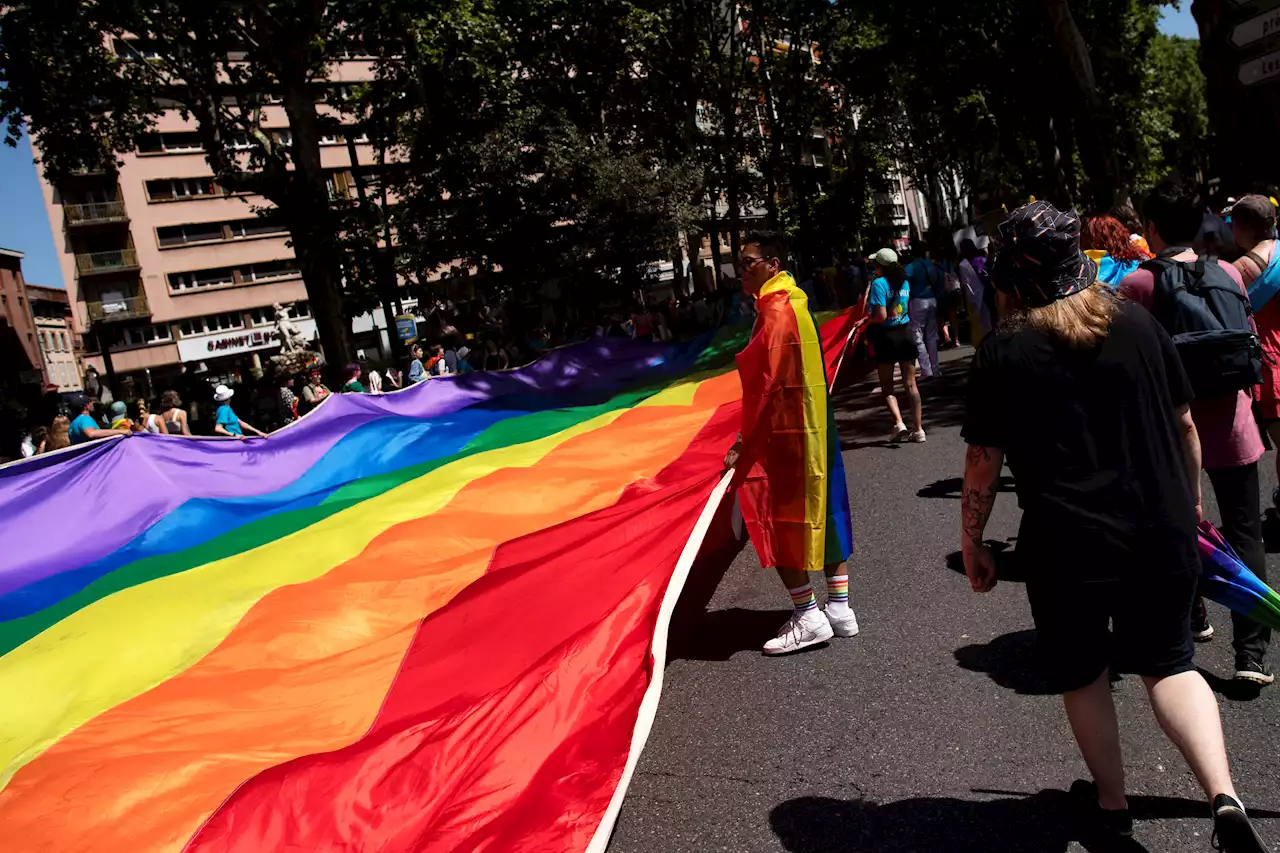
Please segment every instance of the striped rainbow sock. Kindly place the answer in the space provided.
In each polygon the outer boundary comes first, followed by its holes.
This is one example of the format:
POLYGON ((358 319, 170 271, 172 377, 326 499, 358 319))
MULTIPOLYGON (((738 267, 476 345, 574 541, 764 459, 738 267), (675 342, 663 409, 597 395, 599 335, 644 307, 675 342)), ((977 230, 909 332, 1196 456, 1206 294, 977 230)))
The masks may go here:
POLYGON ((849 600, 849 579, 847 575, 830 577, 827 581, 828 597, 828 603, 844 604, 847 605, 849 600))
POLYGON ((817 609, 817 604, 813 589, 811 584, 807 584, 798 588, 789 588, 789 592, 794 606, 797 612, 803 613, 817 609))

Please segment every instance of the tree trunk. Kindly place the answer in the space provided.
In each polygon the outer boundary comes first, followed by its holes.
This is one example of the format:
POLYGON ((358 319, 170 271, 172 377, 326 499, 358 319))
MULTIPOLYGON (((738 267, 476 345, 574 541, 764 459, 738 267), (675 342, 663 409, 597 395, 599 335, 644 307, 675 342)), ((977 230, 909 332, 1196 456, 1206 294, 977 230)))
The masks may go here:
POLYGON ((320 129, 313 87, 310 82, 308 69, 303 62, 284 59, 281 63, 283 105, 290 124, 292 139, 291 156, 295 166, 289 182, 289 204, 281 206, 288 220, 294 252, 303 277, 328 365, 345 365, 355 360, 350 337, 350 325, 344 309, 341 272, 341 254, 335 247, 334 237, 338 232, 327 190, 328 177, 320 162, 320 129))
MULTIPOLYGON (((718 282, 721 273, 722 261, 719 243, 719 223, 716 216, 714 202, 710 208, 710 216, 708 226, 709 242, 713 265, 712 277, 714 282, 718 282)), ((695 287, 697 282, 695 276, 695 287)))
POLYGON ((1069 0, 1044 0, 1054 50, 1060 63, 1066 90, 1074 105, 1078 134, 1077 141, 1088 179, 1090 202, 1098 209, 1106 210, 1113 206, 1119 186, 1118 166, 1110 139, 1108 119, 1099 96, 1088 48, 1070 10, 1069 0))

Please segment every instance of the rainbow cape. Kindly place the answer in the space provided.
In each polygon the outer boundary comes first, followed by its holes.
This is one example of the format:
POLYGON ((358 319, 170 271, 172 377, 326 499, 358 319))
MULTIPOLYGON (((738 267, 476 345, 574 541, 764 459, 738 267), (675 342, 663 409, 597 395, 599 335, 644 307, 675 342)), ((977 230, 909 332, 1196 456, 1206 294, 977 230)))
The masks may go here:
POLYGON ((747 332, 737 329, 678 346, 601 340, 558 350, 521 371, 455 376, 384 396, 340 395, 267 440, 217 441, 144 434, 97 442, 0 468, 0 514, 6 526, 0 571, 0 848, 25 852, 603 850, 652 718, 660 687, 669 613, 728 484, 721 462, 740 425, 740 385, 731 363, 747 332))
POLYGON ((1232 611, 1274 630, 1280 630, 1280 595, 1246 567, 1220 533, 1211 523, 1206 521, 1199 524, 1198 541, 1203 571, 1200 584, 1202 594, 1226 606, 1232 611))
POLYGON ((812 571, 847 560, 853 545, 845 474, 828 389, 829 382, 818 324, 809 309, 807 296, 790 275, 783 271, 764 284, 756 301, 757 317, 749 344, 737 357, 742 386, 742 448, 740 461, 742 512, 763 566, 812 571))

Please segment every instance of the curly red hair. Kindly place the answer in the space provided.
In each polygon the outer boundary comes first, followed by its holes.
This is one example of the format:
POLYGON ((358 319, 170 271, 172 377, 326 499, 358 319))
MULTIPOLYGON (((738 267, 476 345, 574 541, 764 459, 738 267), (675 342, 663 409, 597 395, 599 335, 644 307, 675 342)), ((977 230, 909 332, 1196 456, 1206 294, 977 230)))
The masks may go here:
POLYGON ((1139 246, 1131 240, 1128 229, 1117 219, 1107 214, 1087 219, 1084 223, 1081 240, 1082 248, 1104 251, 1116 261, 1140 261, 1145 259, 1139 246))

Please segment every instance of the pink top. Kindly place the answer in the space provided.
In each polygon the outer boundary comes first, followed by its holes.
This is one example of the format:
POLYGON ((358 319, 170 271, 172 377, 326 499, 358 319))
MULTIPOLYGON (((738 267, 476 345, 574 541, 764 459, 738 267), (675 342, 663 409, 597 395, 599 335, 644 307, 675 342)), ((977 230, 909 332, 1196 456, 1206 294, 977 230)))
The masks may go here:
MULTIPOLYGON (((1233 395, 1192 401, 1191 413, 1200 437, 1203 467, 1207 470, 1244 466, 1255 462, 1263 456, 1264 449, 1252 411, 1252 398, 1247 392, 1241 391, 1233 395)), ((1151 271, 1141 268, 1122 279, 1119 290, 1124 296, 1150 310, 1153 299, 1155 278, 1151 271)), ((1239 271, 1227 262, 1218 261, 1240 288, 1245 289, 1239 271)), ((1194 252, 1173 256, 1178 261, 1195 260, 1194 252)))

